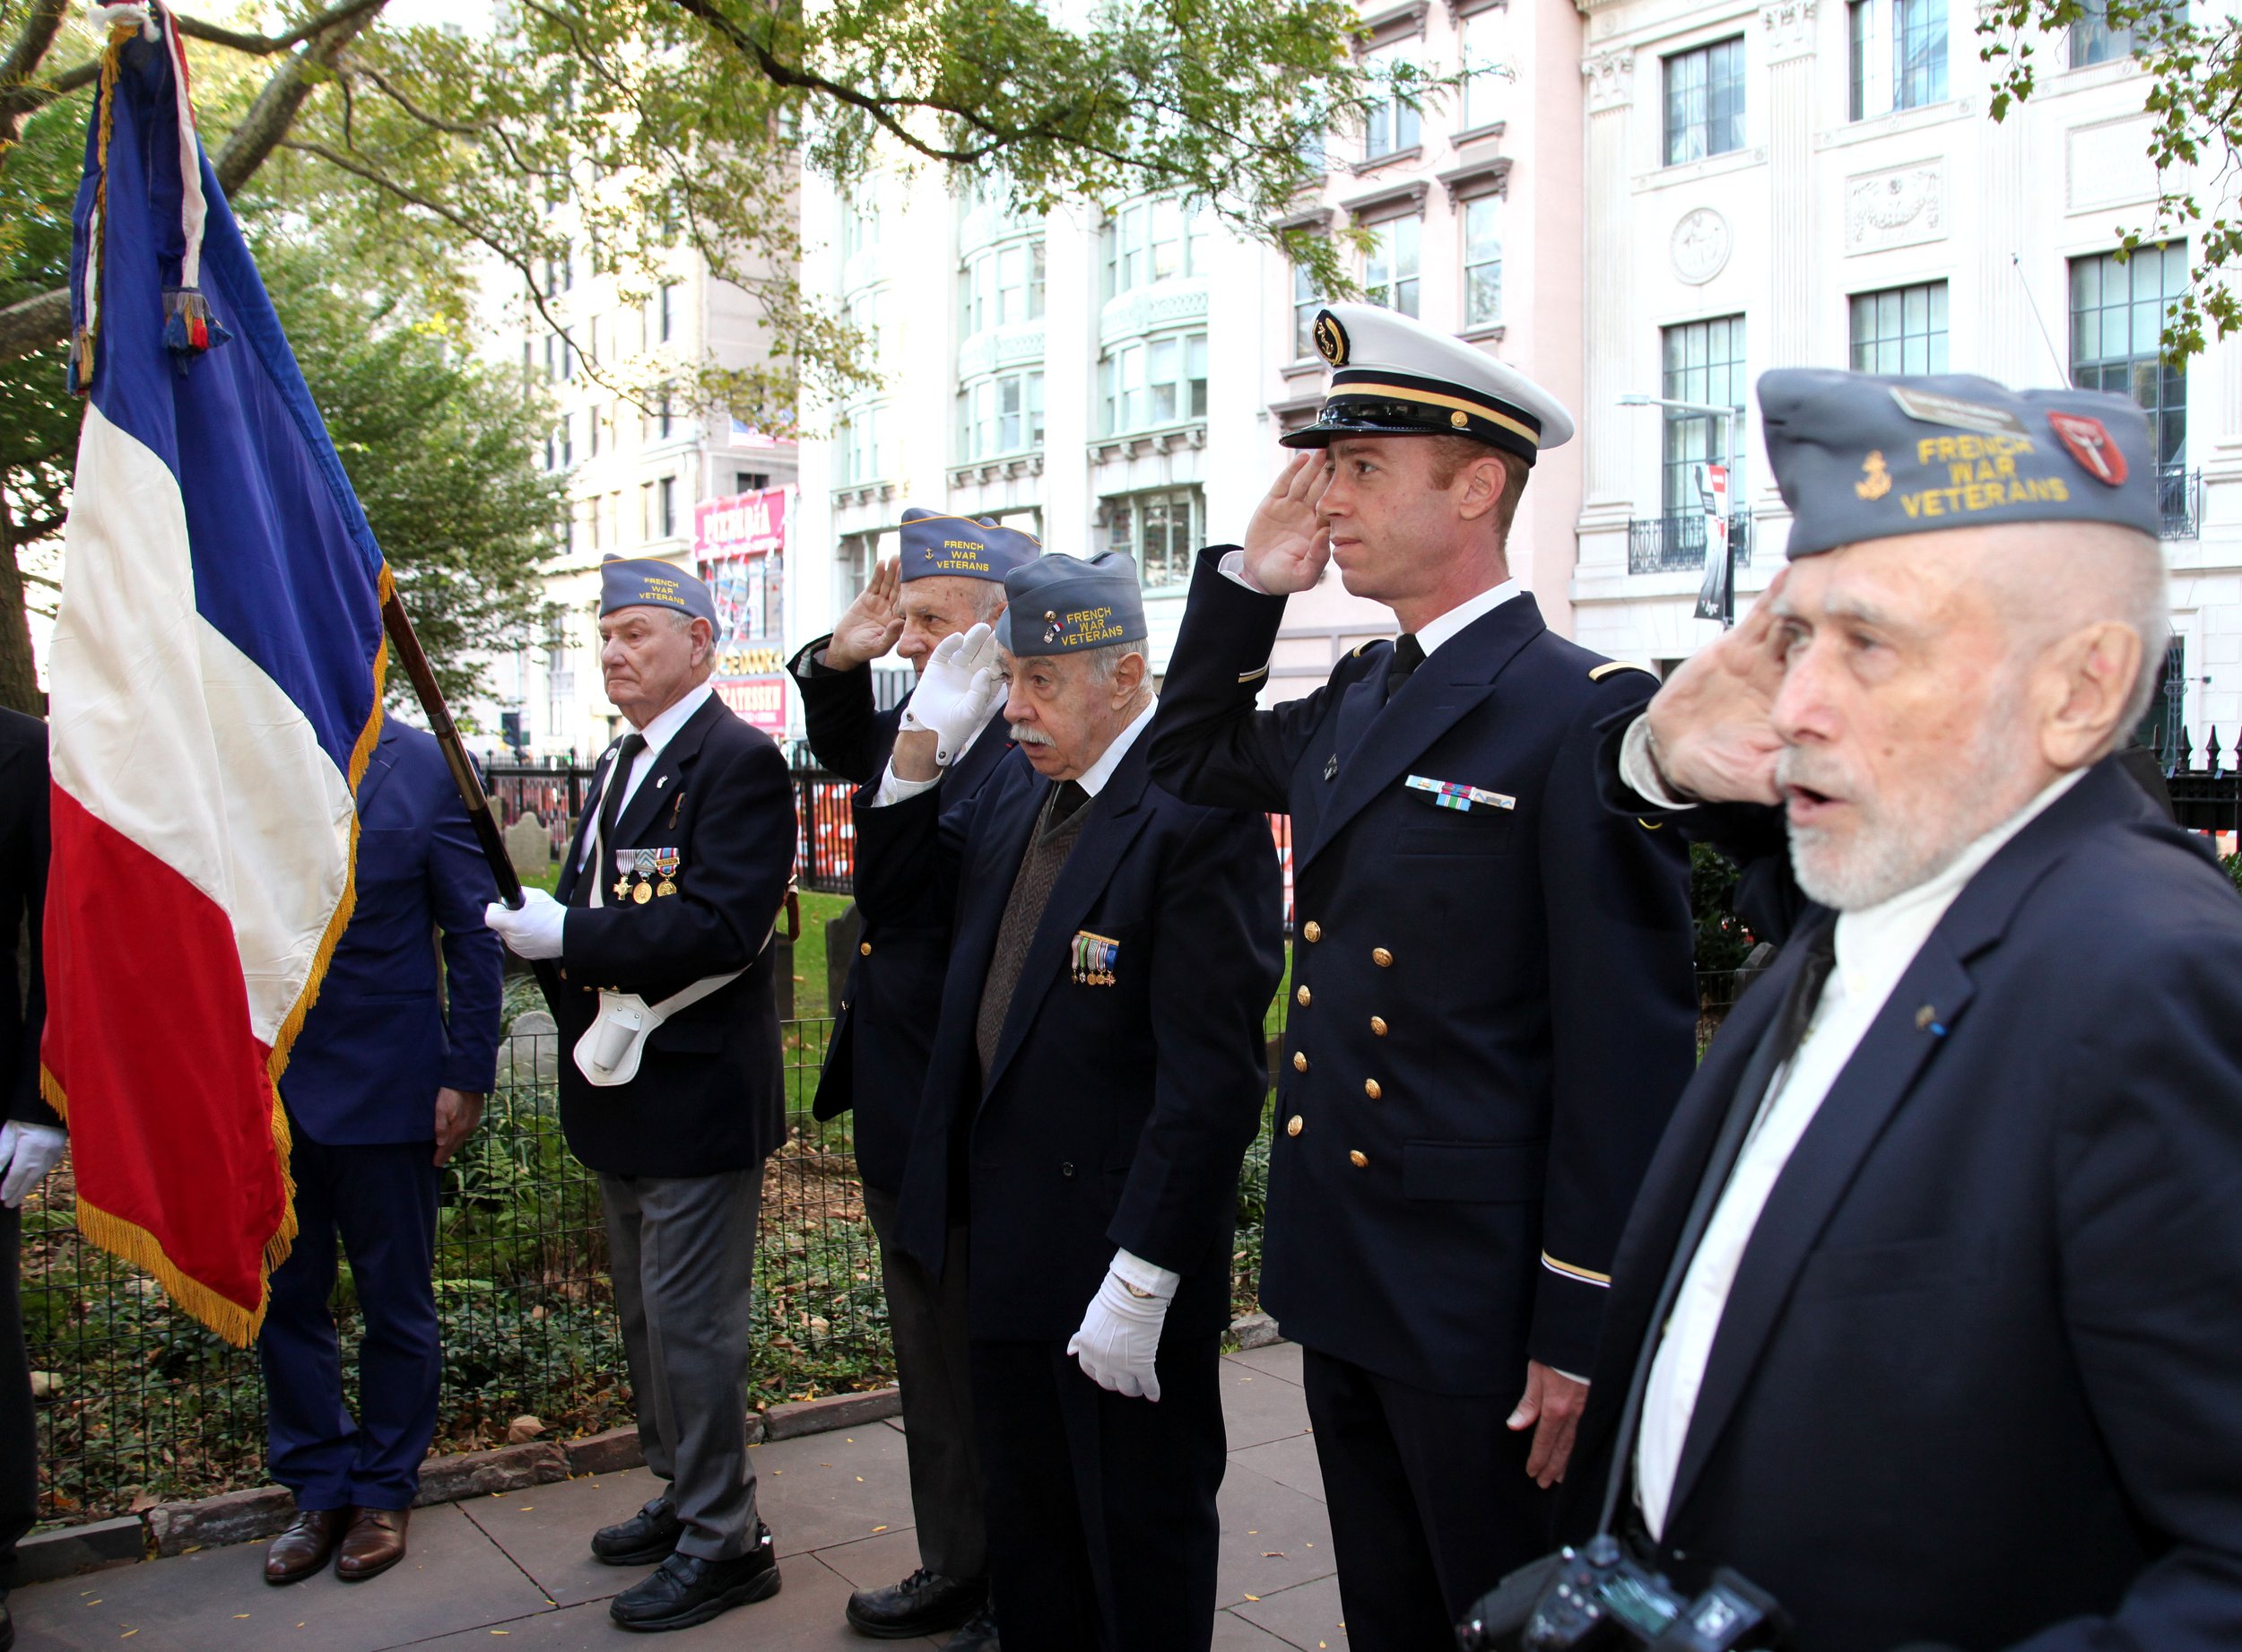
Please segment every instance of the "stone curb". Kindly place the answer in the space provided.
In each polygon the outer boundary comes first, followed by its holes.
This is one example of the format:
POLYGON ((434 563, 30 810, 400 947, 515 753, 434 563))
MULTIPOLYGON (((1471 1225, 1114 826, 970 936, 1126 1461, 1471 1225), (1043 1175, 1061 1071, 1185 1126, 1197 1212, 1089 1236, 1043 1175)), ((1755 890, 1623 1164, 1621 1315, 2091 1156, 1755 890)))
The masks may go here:
MULTIPOLYGON (((184 1552, 253 1541, 277 1534, 292 1516, 293 1500, 284 1487, 265 1486, 217 1494, 209 1498, 155 1505, 138 1519, 129 1517, 42 1534, 21 1544, 15 1582, 27 1583, 64 1577, 94 1567, 184 1552)), ((540 1440, 430 1459, 423 1464, 416 1508, 640 1466, 644 1460, 636 1428, 625 1427, 573 1441, 540 1440)), ((890 1388, 778 1404, 748 1419, 751 1443, 783 1439, 874 1422, 899 1414, 899 1391, 890 1388)))

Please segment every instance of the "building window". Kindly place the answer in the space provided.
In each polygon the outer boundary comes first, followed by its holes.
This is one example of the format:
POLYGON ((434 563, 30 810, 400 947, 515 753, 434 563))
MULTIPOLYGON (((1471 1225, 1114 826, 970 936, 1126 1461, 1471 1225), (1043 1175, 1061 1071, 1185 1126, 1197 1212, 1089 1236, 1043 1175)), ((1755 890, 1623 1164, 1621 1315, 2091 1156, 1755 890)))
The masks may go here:
POLYGON ((1204 256, 1205 225, 1177 199, 1168 198, 1134 203, 1118 209, 1109 216, 1100 230, 1104 297, 1108 300, 1157 281, 1201 274, 1204 256))
POLYGON ((1466 77, 1460 101, 1461 130, 1476 131, 1503 120, 1511 74, 1499 55, 1498 32, 1508 23, 1508 7, 1499 5, 1471 14, 1462 22, 1463 65, 1466 77))
POLYGON ((854 409, 839 420, 833 450, 833 485, 845 487, 867 484, 882 477, 884 408, 877 405, 854 409))
POLYGON ((1207 402, 1207 338, 1204 333, 1159 337, 1111 349, 1100 358, 1099 374, 1102 433, 1109 435, 1204 418, 1207 402))
POLYGON ((602 444, 602 419, 599 408, 595 407, 587 410, 587 455, 594 458, 600 455, 602 444))
POLYGON ((2074 387, 2128 396, 2149 414, 2154 456, 2162 472, 2184 472, 2186 456, 2186 372, 2162 357, 2161 335, 2168 309, 2186 291, 2189 282, 2185 242, 2142 248, 2123 263, 2115 254, 2075 259, 2070 265, 2071 376, 2074 387))
POLYGON ((868 196, 845 196, 840 203, 840 256, 844 262, 877 245, 879 241, 879 215, 875 201, 868 196))
POLYGON ((659 286, 656 299, 656 342, 668 342, 673 336, 674 311, 673 296, 677 283, 673 281, 665 281, 659 286))
MULTIPOLYGON (((1390 94, 1370 104, 1366 112, 1364 158, 1374 161, 1391 154, 1419 148, 1421 142, 1421 112, 1397 95, 1390 94)), ((1406 60, 1395 55, 1386 58, 1383 67, 1396 68, 1405 65, 1406 60)))
POLYGON ((2125 58, 2133 53, 2137 45, 2131 26, 2113 27, 2108 18, 2107 0, 2079 0, 2080 16, 2069 27, 2069 65, 2077 68, 2125 58))
POLYGON ((835 600, 837 611, 844 609, 866 589, 878 563, 878 535, 872 533, 862 533, 842 536, 834 561, 836 582, 835 600))
POLYGON ((1857 120, 1943 101, 1947 98, 1948 0, 1854 0, 1848 8, 1849 117, 1857 120))
POLYGON ((1501 196, 1489 194, 1465 202, 1464 215, 1464 325, 1467 329, 1497 325, 1502 321, 1502 244, 1500 228, 1501 196))
POLYGON ((673 536, 677 531, 675 479, 671 477, 662 477, 656 483, 655 509, 657 537, 667 538, 673 536))
POLYGON ((1206 521, 1204 491, 1195 486, 1152 492, 1111 497, 1102 500, 1108 526, 1108 549, 1126 552, 1135 559, 1145 590, 1177 588, 1188 584, 1194 553, 1203 539, 1206 521))
POLYGON ((573 465, 573 415, 564 415, 559 428, 560 439, 560 465, 563 469, 573 465))
POLYGON ((2167 769, 2177 764, 2185 723, 2186 666, 2184 639, 2174 635, 2168 642, 2157 690, 2134 733, 2135 742, 2158 752, 2167 769))
POLYGON ((859 293, 848 300, 845 308, 845 316, 847 326, 863 338, 867 354, 876 360, 881 349, 882 295, 882 290, 872 290, 859 293))
POLYGON ((1023 241, 975 254, 960 270, 961 331, 967 336, 991 327, 1040 318, 1045 312, 1046 248, 1040 237, 1030 243, 1023 241))
POLYGON ((1367 226, 1374 240, 1366 255, 1364 283, 1368 299, 1409 317, 1419 316, 1419 259, 1421 218, 1412 213, 1367 226))
POLYGON ((1306 265, 1294 265, 1293 271, 1292 319, 1293 357, 1296 361, 1309 361, 1318 355, 1313 335, 1314 321, 1325 302, 1317 292, 1312 271, 1306 265))
POLYGON ((1744 41, 1740 36, 1664 58, 1664 163, 1671 166, 1741 149, 1744 141, 1744 41))
POLYGON ((1854 295, 1849 300, 1851 366, 1854 371, 1883 375, 1942 374, 1948 370, 1948 285, 1942 281, 1854 295))
MULTIPOLYGON (((1716 406, 1743 406, 1746 388, 1744 317, 1734 316, 1663 328, 1662 395, 1664 398, 1716 406)), ((1701 504, 1695 472, 1699 464, 1728 462, 1735 468, 1730 478, 1729 498, 1733 501, 1742 499, 1742 434, 1741 422, 1669 410, 1664 414, 1662 474, 1662 509, 1670 516, 1700 511, 1701 504), (1737 451, 1731 456, 1723 448, 1733 429, 1737 451)))
POLYGON ((960 424, 958 449, 961 464, 1039 448, 1044 439, 1044 373, 1037 370, 1002 375, 967 384, 955 397, 960 424))
POLYGON ((743 493, 765 491, 769 485, 769 473, 742 471, 735 474, 735 492, 743 493))

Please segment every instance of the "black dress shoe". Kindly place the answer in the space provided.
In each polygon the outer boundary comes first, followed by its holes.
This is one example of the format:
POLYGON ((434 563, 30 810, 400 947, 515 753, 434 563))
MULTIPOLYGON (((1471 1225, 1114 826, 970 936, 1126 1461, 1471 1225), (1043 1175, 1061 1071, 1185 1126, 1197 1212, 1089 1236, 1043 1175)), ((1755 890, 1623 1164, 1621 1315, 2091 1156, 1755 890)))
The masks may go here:
POLYGON ((952 1629, 965 1622, 986 1601, 986 1581, 956 1579, 920 1568, 897 1584, 878 1589, 856 1591, 849 1596, 845 1613, 848 1624, 861 1634, 878 1639, 909 1639, 952 1629))
POLYGON ((757 1543, 743 1554, 729 1560, 713 1561, 673 1552, 653 1573, 611 1603, 610 1616, 619 1627, 638 1632, 677 1630, 705 1622, 733 1608, 768 1598, 778 1592, 781 1580, 769 1529, 760 1527, 757 1543))
POLYGON ((684 1526, 665 1498, 649 1503, 630 1519, 599 1529, 591 1539, 590 1547, 596 1560, 615 1566, 644 1566, 658 1564, 673 1552, 684 1526))
POLYGON ((994 1607, 992 1604, 982 1606, 963 1624, 946 1645, 948 1652, 1000 1652, 997 1625, 994 1607))

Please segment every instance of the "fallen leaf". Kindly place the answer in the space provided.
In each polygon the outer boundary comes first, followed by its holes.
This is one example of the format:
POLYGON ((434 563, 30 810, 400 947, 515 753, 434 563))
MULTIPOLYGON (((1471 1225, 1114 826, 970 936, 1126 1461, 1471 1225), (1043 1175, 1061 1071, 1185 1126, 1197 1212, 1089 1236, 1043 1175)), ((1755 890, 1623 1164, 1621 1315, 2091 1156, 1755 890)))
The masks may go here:
POLYGON ((1270 1552, 1263 1552, 1262 1558, 1286 1558, 1283 1551, 1272 1551, 1270 1552))
POLYGON ((888 1526, 882 1525, 872 1528, 873 1535, 876 1535, 884 1533, 890 1529, 888 1526))

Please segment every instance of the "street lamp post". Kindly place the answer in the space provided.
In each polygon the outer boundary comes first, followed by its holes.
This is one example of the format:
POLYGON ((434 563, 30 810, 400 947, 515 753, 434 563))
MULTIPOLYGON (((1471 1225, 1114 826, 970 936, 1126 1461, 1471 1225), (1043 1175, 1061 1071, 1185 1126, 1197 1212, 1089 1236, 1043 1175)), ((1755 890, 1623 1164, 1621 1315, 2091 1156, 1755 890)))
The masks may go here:
POLYGON ((1725 566, 1721 619, 1725 628, 1734 622, 1736 553, 1734 528, 1737 428, 1746 411, 1742 407, 1699 403, 1630 393, 1619 397, 1620 405, 1656 407, 1667 411, 1721 418, 1723 462, 1730 480, 1730 525, 1725 538, 1725 566))

